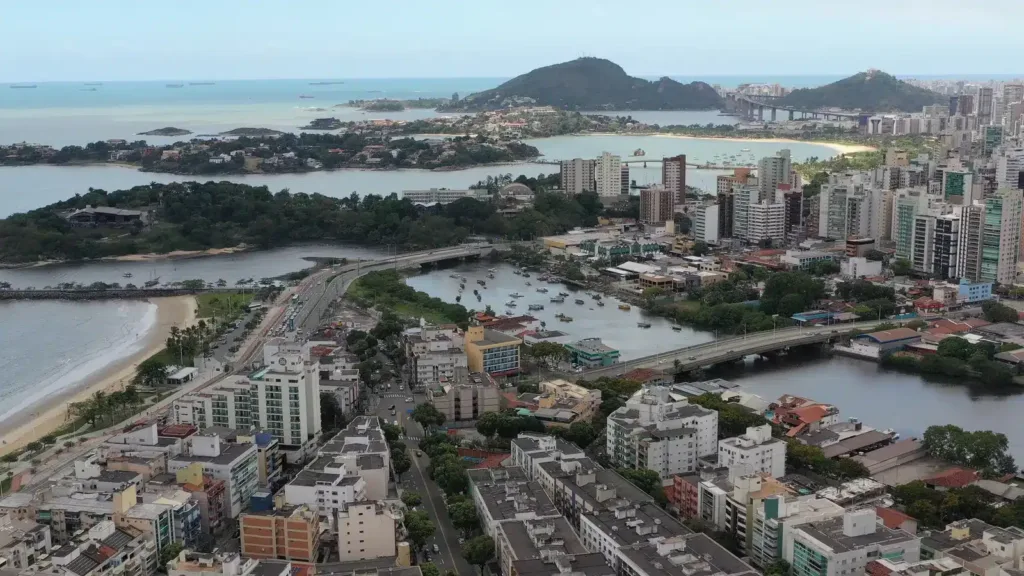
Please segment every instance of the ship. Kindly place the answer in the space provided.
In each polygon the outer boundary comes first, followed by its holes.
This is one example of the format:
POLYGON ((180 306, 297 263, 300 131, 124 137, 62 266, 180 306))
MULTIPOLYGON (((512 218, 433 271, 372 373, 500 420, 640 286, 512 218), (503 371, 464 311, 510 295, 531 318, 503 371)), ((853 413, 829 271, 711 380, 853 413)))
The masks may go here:
POLYGON ((584 304, 584 300, 580 299, 575 299, 575 303, 578 305, 580 305, 584 304))
POLYGON ((624 311, 628 311, 631 309, 630 305, 623 303, 618 306, 619 309, 624 311))
POLYGON ((215 85, 215 82, 189 82, 190 87, 191 86, 204 86, 215 85))
POLYGON ((487 283, 483 280, 477 280, 477 283, 481 286, 485 286, 486 284, 487 283))
POLYGON ((509 294, 510 297, 515 299, 522 298, 523 296, 517 292, 512 292, 514 293, 509 294))
POLYGON ((86 86, 101 86, 104 84, 101 82, 87 82, 83 84, 86 86))
POLYGON ((748 148, 744 148, 739 151, 743 152, 748 152, 752 151, 748 148))
POLYGON ((560 296, 559 297, 555 297, 550 299, 550 302, 555 303, 562 303, 564 302, 564 298, 560 296))
POLYGON ((456 274, 450 274, 449 278, 457 279, 460 277, 456 274))
POLYGON ((37 88, 37 85, 35 84, 26 85, 22 84, 23 85, 11 85, 10 88, 13 89, 33 89, 37 88))
POLYGON ((522 272, 522 276, 525 278, 529 278, 530 276, 531 275, 527 272, 522 272))
POLYGON ((602 307, 606 306, 604 305, 606 304, 602 301, 598 301, 597 304, 597 306, 602 307))
POLYGON ((544 306, 540 304, 532 304, 528 306, 528 310, 532 311, 536 311, 543 310, 544 306))
POLYGON ((513 273, 516 275, 521 275, 522 273, 521 271, 517 270, 513 270, 513 273))
POLYGON ((681 326, 675 326, 675 325, 671 327, 673 331, 679 332, 683 329, 682 328, 681 326))
POLYGON ((507 302, 505 305, 508 307, 512 308, 517 306, 516 302, 514 300, 507 302))
POLYGON ((559 296, 566 297, 570 296, 569 295, 569 293, 565 292, 559 292, 559 296))
POLYGON ((642 157, 646 155, 645 151, 641 148, 637 148, 639 149, 634 150, 633 155, 635 157, 642 157))
POLYGON ((495 278, 495 275, 493 273, 489 273, 487 276, 488 278, 493 279, 495 278))
POLYGON ((318 81, 316 82, 310 82, 309 85, 317 86, 324 85, 330 85, 343 84, 346 82, 342 81, 318 81))
POLYGON ((638 327, 643 328, 650 328, 651 326, 651 324, 646 322, 638 322, 637 325, 638 327))
POLYGON ((563 322, 572 322, 573 318, 569 316, 563 315, 562 316, 558 318, 563 322))
POLYGON ((497 270, 495 268, 491 268, 487 270, 490 273, 495 273, 497 270))
POLYGON ((536 289, 536 292, 541 293, 547 293, 549 289, 542 287, 536 289))
POLYGON ((299 98, 302 99, 311 99, 315 98, 314 96, 310 95, 299 95, 299 98))
POLYGON ((155 279, 145 282, 144 285, 145 288, 150 288, 155 286, 159 284, 159 277, 155 278, 155 279))
POLYGON ((170 88, 180 88, 184 86, 184 84, 178 83, 176 84, 166 84, 165 87, 170 88))
POLYGON ((125 278, 132 278, 133 274, 129 272, 127 272, 123 274, 124 279, 125 278))
POLYGON ((79 90, 81 91, 93 92, 97 91, 97 88, 93 88, 83 88, 79 90))
POLYGON ((528 281, 524 284, 527 286, 532 286, 532 283, 528 281))
POLYGON ((602 296, 598 293, 594 293, 593 295, 592 293, 592 298, 595 300, 601 300, 602 296))

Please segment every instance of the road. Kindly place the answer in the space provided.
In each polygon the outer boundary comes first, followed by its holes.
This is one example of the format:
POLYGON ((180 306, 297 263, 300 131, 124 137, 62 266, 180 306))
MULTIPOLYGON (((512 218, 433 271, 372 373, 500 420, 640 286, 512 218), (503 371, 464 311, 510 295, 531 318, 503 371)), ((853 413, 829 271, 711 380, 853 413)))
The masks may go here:
POLYGON ((717 363, 738 359, 748 355, 821 341, 857 330, 870 329, 880 323, 879 321, 864 322, 816 327, 799 327, 752 333, 752 334, 721 339, 671 351, 628 361, 606 367, 584 371, 580 377, 590 380, 606 376, 618 376, 635 369, 644 368, 676 367, 681 370, 687 370, 711 366, 717 363))

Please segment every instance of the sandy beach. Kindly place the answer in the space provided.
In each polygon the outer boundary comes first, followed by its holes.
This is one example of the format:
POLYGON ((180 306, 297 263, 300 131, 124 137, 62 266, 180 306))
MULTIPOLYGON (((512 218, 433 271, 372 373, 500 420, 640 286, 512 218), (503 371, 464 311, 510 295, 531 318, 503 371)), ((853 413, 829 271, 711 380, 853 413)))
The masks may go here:
POLYGON ((0 455, 17 449, 52 432, 65 423, 69 404, 84 400, 98 391, 108 392, 121 389, 130 382, 138 364, 158 352, 163 348, 172 326, 181 328, 191 325, 196 319, 197 304, 195 298, 190 296, 155 298, 149 301, 157 305, 157 321, 145 338, 145 346, 138 352, 117 362, 94 374, 79 385, 48 398, 44 401, 0 423, 0 455))
POLYGON ((238 246, 223 248, 214 248, 203 250, 196 250, 190 251, 182 250, 178 250, 160 254, 161 253, 134 254, 115 257, 111 258, 111 260, 126 262, 134 262, 173 259, 180 259, 200 257, 233 254, 247 250, 248 248, 244 243, 238 246))
POLYGON ((721 140, 725 141, 746 143, 751 142, 760 142, 786 144, 815 144, 828 147, 840 154, 847 154, 861 152, 875 151, 877 148, 865 145, 846 144, 820 141, 801 140, 781 138, 748 138, 718 137, 710 136, 702 137, 660 133, 650 135, 657 137, 697 140, 721 140))

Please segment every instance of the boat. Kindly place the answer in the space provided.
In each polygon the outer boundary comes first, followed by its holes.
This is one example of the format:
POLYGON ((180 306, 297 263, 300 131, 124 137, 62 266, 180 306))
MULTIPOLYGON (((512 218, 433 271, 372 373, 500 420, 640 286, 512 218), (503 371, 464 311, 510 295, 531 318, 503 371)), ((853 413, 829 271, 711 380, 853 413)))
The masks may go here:
POLYGON ((477 280, 477 283, 482 286, 485 286, 486 284, 487 283, 483 280, 477 280))
POLYGON ((91 88, 82 88, 80 91, 94 92, 97 91, 97 88, 93 87, 91 88))
POLYGON ((215 82, 189 82, 190 87, 191 86, 206 86, 215 85, 215 82))
POLYGON ((566 297, 570 296, 569 295, 569 293, 565 292, 559 292, 559 296, 566 297))
POLYGON ((638 327, 643 328, 650 328, 651 326, 651 324, 646 322, 638 322, 637 325, 638 327))
POLYGON ((486 276, 490 279, 494 279, 495 277, 496 276, 492 273, 490 273, 486 276))
POLYGON ((512 310, 508 309, 505 310, 505 315, 510 316, 514 314, 514 313, 512 310))
POLYGON ((299 95, 299 98, 302 99, 311 99, 315 98, 314 96, 310 95, 299 95))
POLYGON ((633 155, 635 157, 642 157, 646 155, 645 151, 641 148, 637 148, 639 149, 634 150, 633 155))
POLYGON ((528 310, 535 311, 543 310, 544 306, 540 304, 532 304, 528 306, 528 310))
POLYGON ((87 82, 83 84, 86 86, 101 86, 104 84, 101 82, 87 82))
POLYGON ((528 281, 524 284, 527 286, 532 286, 532 283, 528 281))
POLYGON ((572 317, 563 315, 558 319, 561 320, 563 322, 572 322, 573 320, 573 318, 572 317))
POLYGON ((37 88, 37 84, 31 84, 29 85, 11 85, 10 88, 13 89, 33 89, 37 88))
POLYGON ((158 278, 148 281, 144 283, 144 287, 149 288, 155 286, 159 284, 159 276, 158 278))
POLYGON ((580 299, 575 299, 575 303, 578 305, 580 305, 584 304, 584 300, 580 299))
POLYGON ((513 270, 513 273, 516 275, 523 275, 521 274, 523 273, 518 270, 513 270))
POLYGON ((748 148, 744 148, 739 151, 743 152, 748 152, 752 151, 748 148))
POLYGON ((517 306, 516 302, 514 300, 506 303, 506 306, 511 308, 517 306))
POLYGON ((523 272, 522 275, 525 279, 526 278, 530 277, 530 274, 527 272, 523 272))
POLYGON ((456 274, 450 274, 449 278, 457 279, 460 277, 456 274))
POLYGON ((346 82, 342 81, 318 81, 316 82, 310 82, 309 85, 330 85, 343 84, 346 82))
POLYGON ((481 295, 477 294, 476 295, 476 296, 478 300, 479 301, 477 302, 482 301, 482 299, 481 295))
POLYGON ((554 303, 562 303, 564 302, 564 298, 559 296, 560 297, 555 297, 550 299, 551 302, 554 303))
POLYGON ((129 272, 127 272, 123 274, 124 279, 125 278, 132 278, 133 274, 129 272))
POLYGON ((682 327, 680 326, 672 326, 672 330, 678 332, 682 331, 682 327))
POLYGON ((601 300, 602 297, 601 294, 595 293, 591 295, 594 300, 601 300))
POLYGON ((602 301, 598 301, 597 304, 597 306, 602 307, 606 306, 604 305, 606 304, 602 301))
POLYGON ((184 84, 179 83, 177 84, 166 84, 165 87, 170 88, 180 88, 184 86, 184 84))
POLYGON ((536 289, 536 292, 541 293, 547 293, 549 289, 542 287, 536 289))
POLYGON ((497 270, 495 268, 491 268, 487 270, 490 273, 495 273, 497 270))
POLYGON ((517 292, 512 292, 514 293, 509 294, 510 297, 515 299, 522 298, 523 296, 517 292))
POLYGON ((627 311, 631 309, 630 305, 622 303, 617 307, 621 310, 627 311))

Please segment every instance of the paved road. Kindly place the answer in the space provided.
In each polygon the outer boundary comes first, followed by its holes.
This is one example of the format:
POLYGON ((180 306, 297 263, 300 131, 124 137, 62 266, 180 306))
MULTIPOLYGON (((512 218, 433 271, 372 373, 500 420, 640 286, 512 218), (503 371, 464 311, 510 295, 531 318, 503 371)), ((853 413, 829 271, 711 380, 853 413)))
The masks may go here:
POLYGON ((461 555, 461 549, 458 539, 460 535, 452 524, 439 488, 426 474, 430 459, 425 455, 416 458, 415 452, 412 457, 412 467, 403 480, 403 484, 423 497, 423 505, 430 516, 437 520, 437 528, 433 540, 426 545, 432 549, 432 544, 437 543, 440 553, 431 554, 431 561, 438 565, 442 573, 452 569, 461 575, 475 574, 475 570, 461 555))

